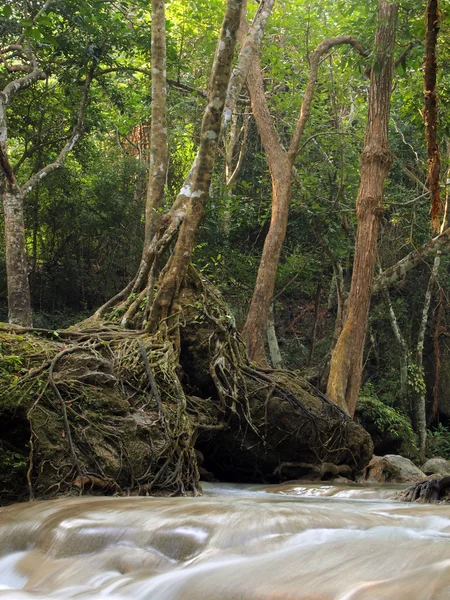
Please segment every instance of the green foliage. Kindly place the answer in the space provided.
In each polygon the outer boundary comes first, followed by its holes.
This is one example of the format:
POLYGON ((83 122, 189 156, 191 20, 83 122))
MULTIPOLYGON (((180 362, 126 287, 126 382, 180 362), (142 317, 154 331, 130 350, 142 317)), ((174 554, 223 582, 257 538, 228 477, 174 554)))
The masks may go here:
POLYGON ((427 440, 426 453, 428 457, 441 457, 450 460, 450 427, 446 427, 440 423, 436 429, 427 431, 427 440))
POLYGON ((408 365, 408 385, 415 393, 420 394, 426 394, 426 387, 424 375, 424 371, 423 367, 419 367, 411 361, 408 365))
POLYGON ((26 472, 29 458, 22 453, 5 447, 0 442, 0 479, 2 486, 0 489, 0 493, 3 499, 4 499, 10 495, 14 498, 14 490, 16 487, 21 488, 20 482, 25 481, 26 472))
POLYGON ((373 385, 369 383, 363 386, 358 399, 356 415, 361 424, 368 430, 371 435, 374 442, 376 454, 400 454, 409 458, 416 458, 418 454, 418 450, 414 433, 411 424, 407 418, 393 408, 384 404, 376 395, 373 385))

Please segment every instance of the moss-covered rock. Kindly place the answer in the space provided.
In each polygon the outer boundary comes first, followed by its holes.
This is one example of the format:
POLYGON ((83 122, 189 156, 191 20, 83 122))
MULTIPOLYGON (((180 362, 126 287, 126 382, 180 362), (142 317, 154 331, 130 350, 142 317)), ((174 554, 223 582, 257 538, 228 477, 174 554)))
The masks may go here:
POLYGON ((100 493, 197 492, 199 476, 196 449, 204 450, 206 468, 223 477, 248 481, 280 481, 304 474, 330 472, 356 473, 369 462, 373 448, 370 436, 357 424, 304 380, 289 372, 260 369, 249 362, 228 310, 214 288, 192 271, 180 297, 179 322, 164 324, 154 336, 142 331, 125 330, 113 322, 89 322, 76 329, 57 332, 45 331, 26 332, 20 328, 0 327, 0 445, 3 451, 4 475, 0 487, 7 487, 6 476, 10 477, 10 453, 18 455, 16 500, 25 496, 46 497, 61 493, 96 492, 100 493))
POLYGON ((418 457, 418 450, 416 442, 416 438, 409 420, 403 415, 391 407, 387 406, 376 397, 368 395, 361 395, 357 403, 355 418, 364 428, 370 435, 374 444, 374 451, 376 455, 394 454, 401 455, 414 460, 418 457))

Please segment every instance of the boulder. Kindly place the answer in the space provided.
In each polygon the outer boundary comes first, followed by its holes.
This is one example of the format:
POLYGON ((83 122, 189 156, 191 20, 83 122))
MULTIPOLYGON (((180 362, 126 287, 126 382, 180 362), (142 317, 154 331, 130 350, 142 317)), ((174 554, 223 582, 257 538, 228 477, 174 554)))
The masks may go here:
POLYGON ((421 468, 421 469, 425 475, 450 475, 450 461, 440 457, 437 457, 427 460, 421 468))
POLYGON ((386 482, 391 483, 399 483, 418 482, 427 478, 424 472, 414 465, 412 461, 399 455, 386 455, 382 457, 374 456, 365 470, 365 479, 368 481, 382 483, 386 482))

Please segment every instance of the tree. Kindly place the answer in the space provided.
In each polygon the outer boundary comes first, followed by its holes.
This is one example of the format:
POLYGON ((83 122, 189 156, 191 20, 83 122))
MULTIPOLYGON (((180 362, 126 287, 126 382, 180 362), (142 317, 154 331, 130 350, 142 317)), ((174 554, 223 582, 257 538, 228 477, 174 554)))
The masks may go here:
POLYGON ((343 328, 332 354, 329 378, 327 388, 327 396, 338 405, 353 415, 362 377, 364 346, 370 302, 373 271, 376 259, 379 220, 382 212, 384 183, 393 160, 388 145, 388 131, 390 100, 394 62, 394 49, 398 3, 380 0, 378 8, 378 24, 375 43, 375 55, 371 73, 368 115, 364 146, 361 158, 361 182, 356 202, 358 220, 352 278, 343 328))
MULTIPOLYGON (((233 460, 239 460, 242 472, 253 478, 257 472, 279 479, 319 468, 318 464, 332 462, 331 472, 359 471, 368 461, 373 449, 369 435, 310 385, 287 371, 270 372, 250 364, 229 311, 214 286, 189 264, 207 203, 222 125, 233 115, 226 109, 238 97, 254 55, 253 50, 268 16, 268 2, 261 2, 232 74, 235 42, 244 2, 228 0, 215 55, 202 123, 199 129, 199 149, 189 174, 169 211, 159 218, 154 236, 144 248, 135 279, 87 320, 64 332, 39 331, 45 337, 41 347, 46 358, 33 347, 32 357, 20 346, 20 336, 12 337, 15 330, 27 335, 23 328, 1 326, 0 337, 8 348, 8 364, 17 365, 9 356, 24 355, 24 376, 18 383, 9 369, 0 373, 2 387, 12 406, 26 394, 26 410, 20 414, 30 422, 31 439, 27 479, 30 495, 56 489, 53 481, 61 475, 60 465, 65 465, 60 488, 94 486, 105 491, 132 487, 147 493, 158 487, 175 492, 197 491, 198 474, 194 446, 205 432, 207 444, 213 435, 223 474, 231 471, 233 460), (57 448, 49 445, 34 425, 49 408, 51 415, 42 426, 53 428, 58 437, 57 448), (51 451, 52 463, 46 472, 39 467, 51 451), (37 403, 31 400, 36 389, 42 390, 37 403), (114 424, 103 415, 114 411, 114 424), (101 414, 86 414, 102 406, 101 414), (36 359, 42 368, 34 369, 36 359)), ((156 122, 152 132, 152 144, 157 133, 156 122)), ((162 94, 164 88, 160 86, 153 93, 162 94)))
POLYGON ((47 0, 44 4, 34 15, 15 43, 10 44, 0 49, 6 71, 11 74, 26 73, 21 77, 12 79, 0 93, 0 191, 2 198, 5 223, 5 237, 9 319, 10 323, 28 326, 32 325, 32 316, 24 226, 23 207, 24 199, 39 183, 46 176, 63 165, 66 158, 82 135, 89 90, 97 62, 94 58, 87 70, 76 123, 65 144, 54 161, 42 167, 20 186, 9 160, 8 142, 7 111, 16 95, 20 92, 47 78, 46 73, 41 69, 29 35, 35 31, 30 27, 37 24, 54 4, 54 0, 47 0))
POLYGON ((252 64, 247 81, 254 115, 266 154, 272 181, 272 214, 270 226, 266 236, 257 277, 243 333, 250 359, 262 365, 266 362, 264 345, 267 331, 270 309, 274 294, 276 275, 281 251, 286 234, 292 190, 292 174, 295 160, 300 150, 300 145, 310 113, 319 66, 322 58, 334 47, 349 44, 364 56, 367 52, 353 36, 340 36, 322 41, 310 56, 310 72, 298 120, 288 150, 284 149, 273 123, 265 95, 263 74, 260 59, 256 57, 252 64))
MULTIPOLYGON (((266 0, 260 4, 247 38, 243 41, 237 65, 231 77, 231 61, 228 67, 225 61, 233 59, 221 49, 222 41, 228 49, 232 30, 227 24, 223 25, 221 35, 226 37, 226 42, 221 38, 217 51, 217 60, 213 67, 208 94, 209 103, 203 117, 200 147, 190 171, 169 212, 161 219, 152 238, 145 241, 140 265, 135 277, 125 288, 96 311, 96 317, 102 317, 112 306, 119 305, 119 311, 124 313, 121 321, 123 325, 128 325, 136 315, 143 301, 147 298, 145 310, 143 314, 143 325, 147 326, 147 320, 151 318, 150 329, 157 329, 161 320, 166 321, 171 311, 176 312, 176 297, 187 270, 205 208, 223 119, 225 125, 231 120, 232 114, 254 56, 254 51, 260 43, 274 0, 266 0), (175 241, 175 247, 164 269, 159 259, 175 241), (158 293, 154 299, 154 285, 159 275, 158 293), (183 224, 189 214, 188 226, 183 224)), ((148 206, 155 201, 150 197, 146 200, 148 206)), ((147 216, 153 218, 152 211, 148 210, 147 216)))

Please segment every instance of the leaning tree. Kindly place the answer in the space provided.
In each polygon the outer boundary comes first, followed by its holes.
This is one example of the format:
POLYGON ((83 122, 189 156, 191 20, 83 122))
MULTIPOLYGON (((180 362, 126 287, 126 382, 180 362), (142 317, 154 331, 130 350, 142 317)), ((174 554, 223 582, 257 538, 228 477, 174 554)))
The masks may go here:
POLYGON ((96 489, 113 493, 125 488, 147 493, 160 488, 175 492, 197 491, 201 458, 219 476, 249 480, 276 480, 314 473, 318 476, 358 472, 371 458, 372 442, 365 431, 305 381, 288 372, 259 368, 250 363, 229 311, 214 286, 189 264, 207 201, 221 129, 228 125, 274 2, 262 1, 232 69, 236 41, 243 4, 242 0, 228 0, 212 68, 196 158, 178 196, 166 215, 159 210, 164 192, 166 147, 164 1, 153 0, 152 39, 153 102, 152 143, 146 216, 147 222, 142 259, 134 279, 90 318, 67 331, 51 332, 8 326, 0 328, 0 342, 5 350, 0 363, 0 378, 2 422, 10 433, 2 447, 7 456, 20 443, 29 495, 48 495, 57 491, 96 489), (15 442, 11 434, 21 431, 15 442))

